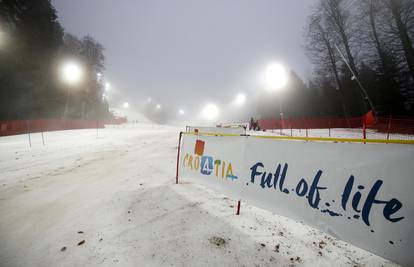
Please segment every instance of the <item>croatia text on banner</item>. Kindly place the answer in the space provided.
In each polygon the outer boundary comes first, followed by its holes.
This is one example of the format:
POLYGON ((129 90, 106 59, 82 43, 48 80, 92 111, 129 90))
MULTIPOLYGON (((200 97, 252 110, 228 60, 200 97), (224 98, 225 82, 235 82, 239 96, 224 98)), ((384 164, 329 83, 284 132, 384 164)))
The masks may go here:
POLYGON ((404 265, 414 266, 414 258, 411 254, 411 250, 414 245, 414 196, 412 192, 414 185, 413 172, 414 145, 369 144, 363 145, 352 143, 309 142, 266 139, 246 136, 207 136, 184 133, 181 145, 179 168, 181 179, 203 184, 233 197, 242 199, 268 210, 303 222, 369 251, 404 265))

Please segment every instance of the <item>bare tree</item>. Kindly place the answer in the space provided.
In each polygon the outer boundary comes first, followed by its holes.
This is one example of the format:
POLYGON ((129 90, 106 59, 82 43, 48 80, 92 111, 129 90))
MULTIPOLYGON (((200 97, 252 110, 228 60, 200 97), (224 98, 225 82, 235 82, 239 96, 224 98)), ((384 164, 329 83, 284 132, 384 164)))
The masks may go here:
POLYGON ((355 74, 358 75, 358 71, 352 51, 351 46, 351 42, 354 36, 352 35, 353 29, 350 16, 350 13, 348 9, 352 3, 346 0, 321 0, 320 3, 321 12, 322 12, 326 27, 336 34, 335 44, 340 44, 344 48, 348 63, 349 63, 350 67, 355 74))
POLYGON ((403 98, 401 89, 405 86, 399 82, 400 73, 398 69, 399 60, 397 55, 394 42, 395 37, 388 36, 389 31, 389 21, 387 18, 387 8, 384 1, 380 0, 360 0, 357 4, 356 13, 353 18, 356 22, 358 26, 358 45, 361 50, 359 57, 360 62, 365 65, 365 75, 370 72, 375 76, 368 77, 360 77, 366 81, 367 88, 370 88, 372 93, 376 99, 379 106, 379 111, 390 114, 403 112, 403 98))
MULTIPOLYGON (((401 43, 402 48, 404 52, 405 58, 412 77, 414 81, 414 51, 412 42, 409 30, 413 31, 414 23, 414 1, 410 0, 387 0, 386 5, 390 11, 394 20, 394 25, 398 33, 398 36, 401 43)), ((413 34, 411 31, 411 35, 413 34)))
POLYGON ((343 87, 340 78, 340 74, 338 68, 338 56, 334 46, 335 44, 333 40, 332 31, 328 31, 322 24, 322 17, 317 8, 309 18, 309 27, 305 30, 306 34, 306 49, 311 60, 316 68, 316 73, 323 77, 331 80, 335 83, 341 97, 342 108, 346 118, 350 114, 344 102, 343 91, 343 87))

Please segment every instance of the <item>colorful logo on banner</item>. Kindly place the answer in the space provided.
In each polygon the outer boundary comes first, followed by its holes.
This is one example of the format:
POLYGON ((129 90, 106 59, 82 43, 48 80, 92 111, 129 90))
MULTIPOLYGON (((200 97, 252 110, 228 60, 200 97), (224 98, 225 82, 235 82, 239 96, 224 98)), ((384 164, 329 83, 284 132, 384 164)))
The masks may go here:
POLYGON ((194 171, 199 171, 203 175, 210 176, 212 175, 218 178, 234 180, 238 179, 238 176, 234 175, 232 163, 219 159, 211 157, 213 156, 204 155, 205 142, 201 140, 196 140, 194 151, 194 154, 187 153, 184 157, 183 164, 184 167, 194 171))

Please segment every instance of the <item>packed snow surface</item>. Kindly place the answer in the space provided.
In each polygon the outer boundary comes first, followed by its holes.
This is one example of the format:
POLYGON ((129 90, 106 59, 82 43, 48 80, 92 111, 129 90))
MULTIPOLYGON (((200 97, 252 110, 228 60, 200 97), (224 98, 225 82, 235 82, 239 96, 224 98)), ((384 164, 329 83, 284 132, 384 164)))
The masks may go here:
POLYGON ((175 185, 175 170, 178 134, 182 128, 139 124, 98 129, 49 132, 44 134, 45 142, 44 147, 40 134, 31 134, 32 147, 30 149, 27 135, 0 137, 0 266, 12 267, 17 266, 395 266, 391 262, 320 232, 299 222, 256 208, 248 203, 242 203, 240 216, 235 215, 237 201, 197 184, 181 181, 179 185, 175 185))

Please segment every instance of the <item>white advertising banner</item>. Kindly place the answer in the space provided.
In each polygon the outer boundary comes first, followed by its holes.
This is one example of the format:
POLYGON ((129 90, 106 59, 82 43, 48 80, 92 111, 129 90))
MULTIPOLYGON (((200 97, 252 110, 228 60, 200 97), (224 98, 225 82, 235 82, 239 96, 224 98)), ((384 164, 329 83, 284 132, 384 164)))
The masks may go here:
POLYGON ((411 252, 414 245, 414 163, 414 145, 341 143, 289 141, 243 136, 238 137, 183 134, 179 166, 180 179, 188 180, 205 185, 236 198, 240 198, 265 209, 303 222, 369 251, 404 265, 414 266, 414 257, 411 252))
POLYGON ((192 126, 188 126, 187 128, 187 132, 192 133, 202 133, 221 134, 245 134, 246 132, 245 128, 241 127, 202 127, 192 126))

